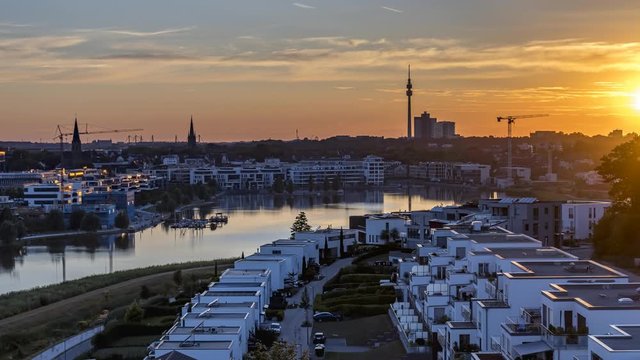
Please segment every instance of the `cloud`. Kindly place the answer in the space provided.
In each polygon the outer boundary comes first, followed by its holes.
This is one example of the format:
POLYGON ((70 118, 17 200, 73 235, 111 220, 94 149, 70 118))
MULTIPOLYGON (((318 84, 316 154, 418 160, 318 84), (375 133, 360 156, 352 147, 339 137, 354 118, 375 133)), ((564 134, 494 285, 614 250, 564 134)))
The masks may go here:
POLYGON ((382 9, 392 12, 397 13, 402 13, 405 11, 401 10, 394 8, 385 6, 381 6, 382 9))
POLYGON ((316 7, 309 5, 308 5, 301 3, 295 2, 291 5, 301 8, 306 9, 316 9, 316 7))
POLYGON ((0 20, 0 27, 19 28, 26 28, 33 27, 33 25, 29 24, 25 24, 9 22, 1 22, 0 20))
POLYGON ((191 27, 173 28, 165 29, 151 32, 147 32, 128 30, 101 30, 105 33, 128 36, 137 37, 151 37, 178 33, 187 32, 195 29, 195 26, 189 26, 191 27))
POLYGON ((347 86, 338 86, 334 87, 334 89, 341 90, 350 90, 355 89, 355 87, 347 86))

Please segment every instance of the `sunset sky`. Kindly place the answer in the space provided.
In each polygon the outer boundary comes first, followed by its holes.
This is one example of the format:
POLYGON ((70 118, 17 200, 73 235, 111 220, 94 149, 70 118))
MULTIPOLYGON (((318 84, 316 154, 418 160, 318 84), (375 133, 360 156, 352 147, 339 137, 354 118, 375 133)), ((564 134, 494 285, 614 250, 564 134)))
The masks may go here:
MULTIPOLYGON (((534 130, 580 131, 586 134, 607 133, 614 128, 640 132, 640 1, 550 0, 525 1, 509 0, 300 0, 296 2, 276 0, 139 0, 95 1, 91 0, 21 1, 0 0, 0 140, 51 140, 59 123, 71 128, 74 115, 91 130, 142 127, 145 140, 186 139, 190 114, 203 141, 229 141, 273 138, 293 139, 297 128, 301 137, 368 134, 398 137, 406 133, 406 66, 411 62, 414 87, 414 115, 427 110, 440 119, 456 121, 459 134, 505 136, 506 126, 496 122, 495 115, 550 113, 550 118, 526 119, 516 123, 515 135, 525 135, 534 130)), ((127 136, 118 134, 99 137, 123 140, 127 136)))

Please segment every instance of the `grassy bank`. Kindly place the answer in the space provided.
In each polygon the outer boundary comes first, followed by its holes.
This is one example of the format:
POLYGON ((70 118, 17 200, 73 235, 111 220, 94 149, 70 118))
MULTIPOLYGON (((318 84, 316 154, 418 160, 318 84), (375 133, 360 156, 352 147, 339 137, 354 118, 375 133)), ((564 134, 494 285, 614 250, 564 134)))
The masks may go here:
MULTIPOLYGON (((94 290, 129 280, 149 275, 185 269, 214 266, 216 261, 197 261, 193 262, 179 263, 120 271, 108 274, 95 275, 62 283, 4 294, 0 296, 0 319, 2 319, 44 306, 94 290)), ((235 259, 222 259, 217 261, 218 265, 230 264, 235 259)))
MULTIPOLYGON (((162 300, 172 297, 178 297, 177 305, 184 304, 194 292, 205 288, 209 282, 215 280, 215 267, 212 261, 170 265, 161 267, 164 272, 157 273, 128 280, 97 289, 0 321, 0 360, 27 358, 63 339, 81 332, 85 329, 104 322, 106 317, 107 324, 123 319, 127 308, 134 301, 141 301, 149 296, 162 300), (176 267, 181 269, 180 281, 176 282, 176 267)), ((145 300, 145 319, 145 323, 151 321, 153 325, 160 325, 165 331, 175 318, 176 308, 168 309, 164 303, 150 304, 145 300)), ((219 261, 218 274, 231 265, 219 261)), ((139 353, 141 344, 135 343, 139 353)))

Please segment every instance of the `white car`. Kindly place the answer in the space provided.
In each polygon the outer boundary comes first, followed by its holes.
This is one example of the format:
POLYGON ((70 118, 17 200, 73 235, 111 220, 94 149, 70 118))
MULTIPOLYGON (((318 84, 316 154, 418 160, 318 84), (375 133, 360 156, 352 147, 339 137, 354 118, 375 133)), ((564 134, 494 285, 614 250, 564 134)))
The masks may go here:
POLYGON ((281 324, 279 323, 271 323, 269 326, 269 330, 270 330, 278 334, 282 333, 281 332, 281 324))

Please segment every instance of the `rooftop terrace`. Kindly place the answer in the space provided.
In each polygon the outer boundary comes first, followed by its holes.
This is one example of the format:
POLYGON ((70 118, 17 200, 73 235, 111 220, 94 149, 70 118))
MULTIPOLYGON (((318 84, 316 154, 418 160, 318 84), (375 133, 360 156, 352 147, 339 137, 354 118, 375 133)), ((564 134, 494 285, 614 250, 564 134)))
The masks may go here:
POLYGON ((574 260, 570 261, 536 261, 538 262, 529 261, 511 262, 518 269, 504 274, 509 278, 534 278, 538 277, 553 278, 607 278, 611 279, 627 277, 627 275, 593 261, 589 260, 574 260))
POLYGON ((552 285, 553 290, 547 290, 543 291, 544 296, 555 301, 563 301, 572 300, 580 303, 584 306, 591 309, 618 309, 622 310, 635 309, 640 309, 640 283, 613 283, 609 284, 570 284, 552 285))
POLYGON ((614 335, 604 335, 592 336, 596 341, 602 344, 611 351, 633 351, 640 352, 640 325, 618 325, 613 327, 621 333, 614 335))
POLYGON ((489 252, 494 254, 503 259, 516 258, 539 259, 549 258, 568 259, 576 259, 578 258, 559 249, 551 247, 544 247, 540 248, 496 248, 488 249, 489 252))
POLYGON ((180 349, 201 350, 230 350, 232 345, 232 341, 199 341, 190 341, 186 342, 182 341, 169 341, 165 340, 157 344, 156 349, 161 350, 176 350, 180 349))

